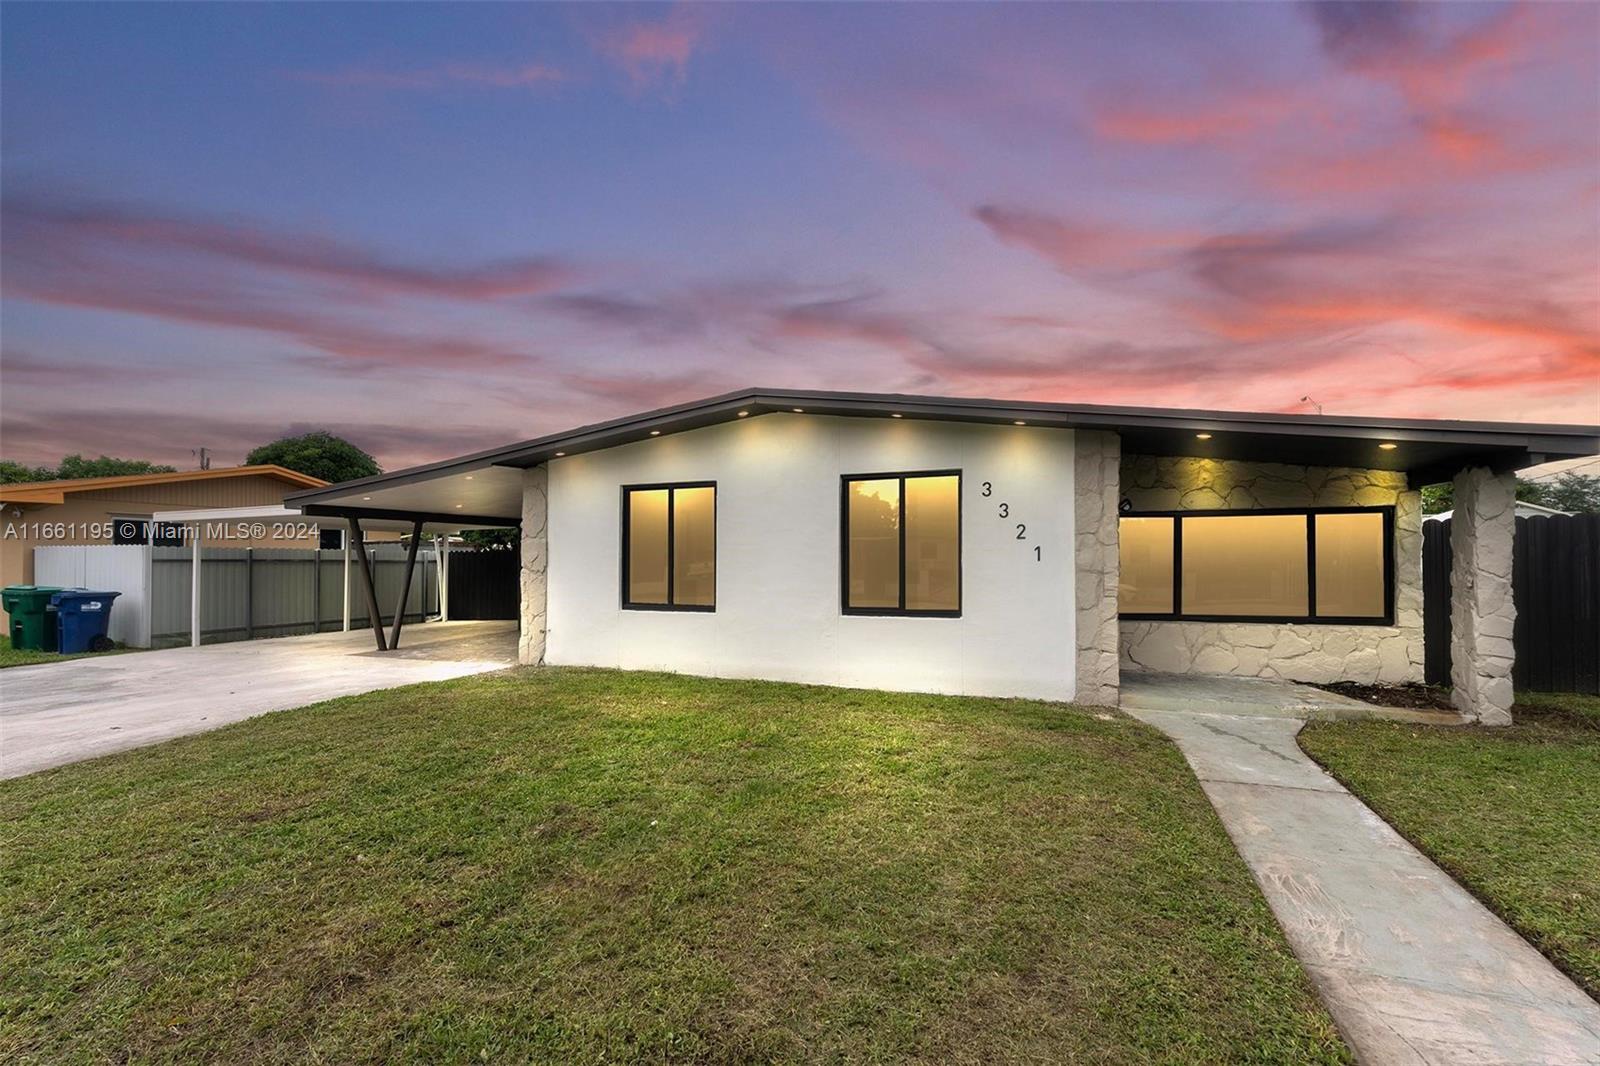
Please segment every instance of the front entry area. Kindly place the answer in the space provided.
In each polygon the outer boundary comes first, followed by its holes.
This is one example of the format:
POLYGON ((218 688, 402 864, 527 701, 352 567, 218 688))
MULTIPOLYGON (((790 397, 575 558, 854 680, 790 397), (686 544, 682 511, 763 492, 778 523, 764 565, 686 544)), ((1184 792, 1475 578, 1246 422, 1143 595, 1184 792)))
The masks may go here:
POLYGON ((1377 708, 1290 682, 1134 673, 1124 675, 1122 710, 1165 733, 1178 744, 1328 1009, 1361 1061, 1381 1064, 1600 1062, 1600 1007, 1534 948, 1302 752, 1295 737, 1309 717, 1388 714, 1377 708))

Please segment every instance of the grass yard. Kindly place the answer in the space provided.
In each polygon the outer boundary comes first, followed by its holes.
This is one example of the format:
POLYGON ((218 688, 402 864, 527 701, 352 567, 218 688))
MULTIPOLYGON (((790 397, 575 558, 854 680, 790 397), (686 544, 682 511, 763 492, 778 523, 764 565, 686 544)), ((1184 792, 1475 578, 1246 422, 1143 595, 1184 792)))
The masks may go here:
POLYGON ((115 654, 125 650, 135 650, 118 648, 110 652, 98 653, 89 652, 66 655, 55 653, 13 648, 9 635, 0 635, 0 669, 13 667, 65 661, 97 654, 115 654))
POLYGON ((1600 987, 1600 697, 1572 695, 1520 694, 1513 726, 1501 729, 1423 727, 1377 722, 1310 723, 1299 736, 1304 750, 1598 998, 1600 987))
POLYGON ((41 663, 62 661, 79 656, 66 656, 54 653, 14 648, 9 635, 0 635, 0 668, 30 665, 41 663))
POLYGON ((504 673, 347 698, 0 784, 0 1057, 8 1061, 450 1062, 523 1061, 1338 1062, 1349 1056, 1178 751, 1150 728, 1056 704, 909 695, 605 671, 550 669, 504 673))

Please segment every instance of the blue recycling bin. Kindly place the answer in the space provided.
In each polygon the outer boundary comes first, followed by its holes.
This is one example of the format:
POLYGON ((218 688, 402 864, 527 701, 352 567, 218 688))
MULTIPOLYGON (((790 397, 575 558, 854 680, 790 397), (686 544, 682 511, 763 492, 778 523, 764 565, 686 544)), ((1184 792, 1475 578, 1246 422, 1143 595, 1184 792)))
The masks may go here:
POLYGON ((61 591, 52 596, 50 607, 56 617, 58 629, 58 649, 63 654, 108 651, 115 646, 107 634, 111 609, 120 592, 74 588, 61 591))

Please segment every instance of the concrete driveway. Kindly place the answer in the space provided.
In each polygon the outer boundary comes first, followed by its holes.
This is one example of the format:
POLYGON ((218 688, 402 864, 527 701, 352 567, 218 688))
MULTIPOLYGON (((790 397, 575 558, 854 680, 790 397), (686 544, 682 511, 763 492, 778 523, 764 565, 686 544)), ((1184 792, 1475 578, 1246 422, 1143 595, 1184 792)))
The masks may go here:
POLYGON ((1362 1063, 1443 1066, 1447 1064, 1600 1064, 1600 1007, 1549 961, 1304 754, 1295 739, 1305 717, 1374 712, 1372 707, 1343 708, 1304 699, 1299 686, 1209 678, 1175 681, 1138 679, 1122 709, 1168 734, 1179 745, 1344 1036, 1362 1063), (1172 710, 1160 700, 1166 685, 1188 688, 1192 710, 1172 710))
POLYGON ((0 778, 11 778, 52 767, 207 730, 264 713, 296 707, 335 697, 501 669, 516 663, 516 623, 512 621, 423 623, 403 630, 400 650, 378 654, 367 630, 149 651, 0 670, 0 778))

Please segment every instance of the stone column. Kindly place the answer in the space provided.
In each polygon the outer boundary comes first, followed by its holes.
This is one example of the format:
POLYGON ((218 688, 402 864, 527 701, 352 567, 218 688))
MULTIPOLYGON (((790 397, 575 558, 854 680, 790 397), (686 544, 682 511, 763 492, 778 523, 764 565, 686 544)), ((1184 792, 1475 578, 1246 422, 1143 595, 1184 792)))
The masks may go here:
POLYGON ((546 648, 548 547, 547 542, 548 498, 548 469, 544 464, 524 470, 521 533, 519 662, 524 665, 539 665, 543 663, 546 648))
POLYGON ((1076 702, 1081 704, 1117 706, 1120 686, 1118 604, 1119 573, 1118 506, 1120 495, 1120 437, 1115 432, 1077 431, 1074 438, 1076 633, 1076 702))
POLYGON ((1468 468, 1455 476, 1451 540, 1453 558, 1451 611, 1452 701, 1458 709, 1486 725, 1510 725, 1513 694, 1511 671, 1514 658, 1513 631, 1515 612, 1512 588, 1513 543, 1515 530, 1515 477, 1511 474, 1495 474, 1484 468, 1468 468))

